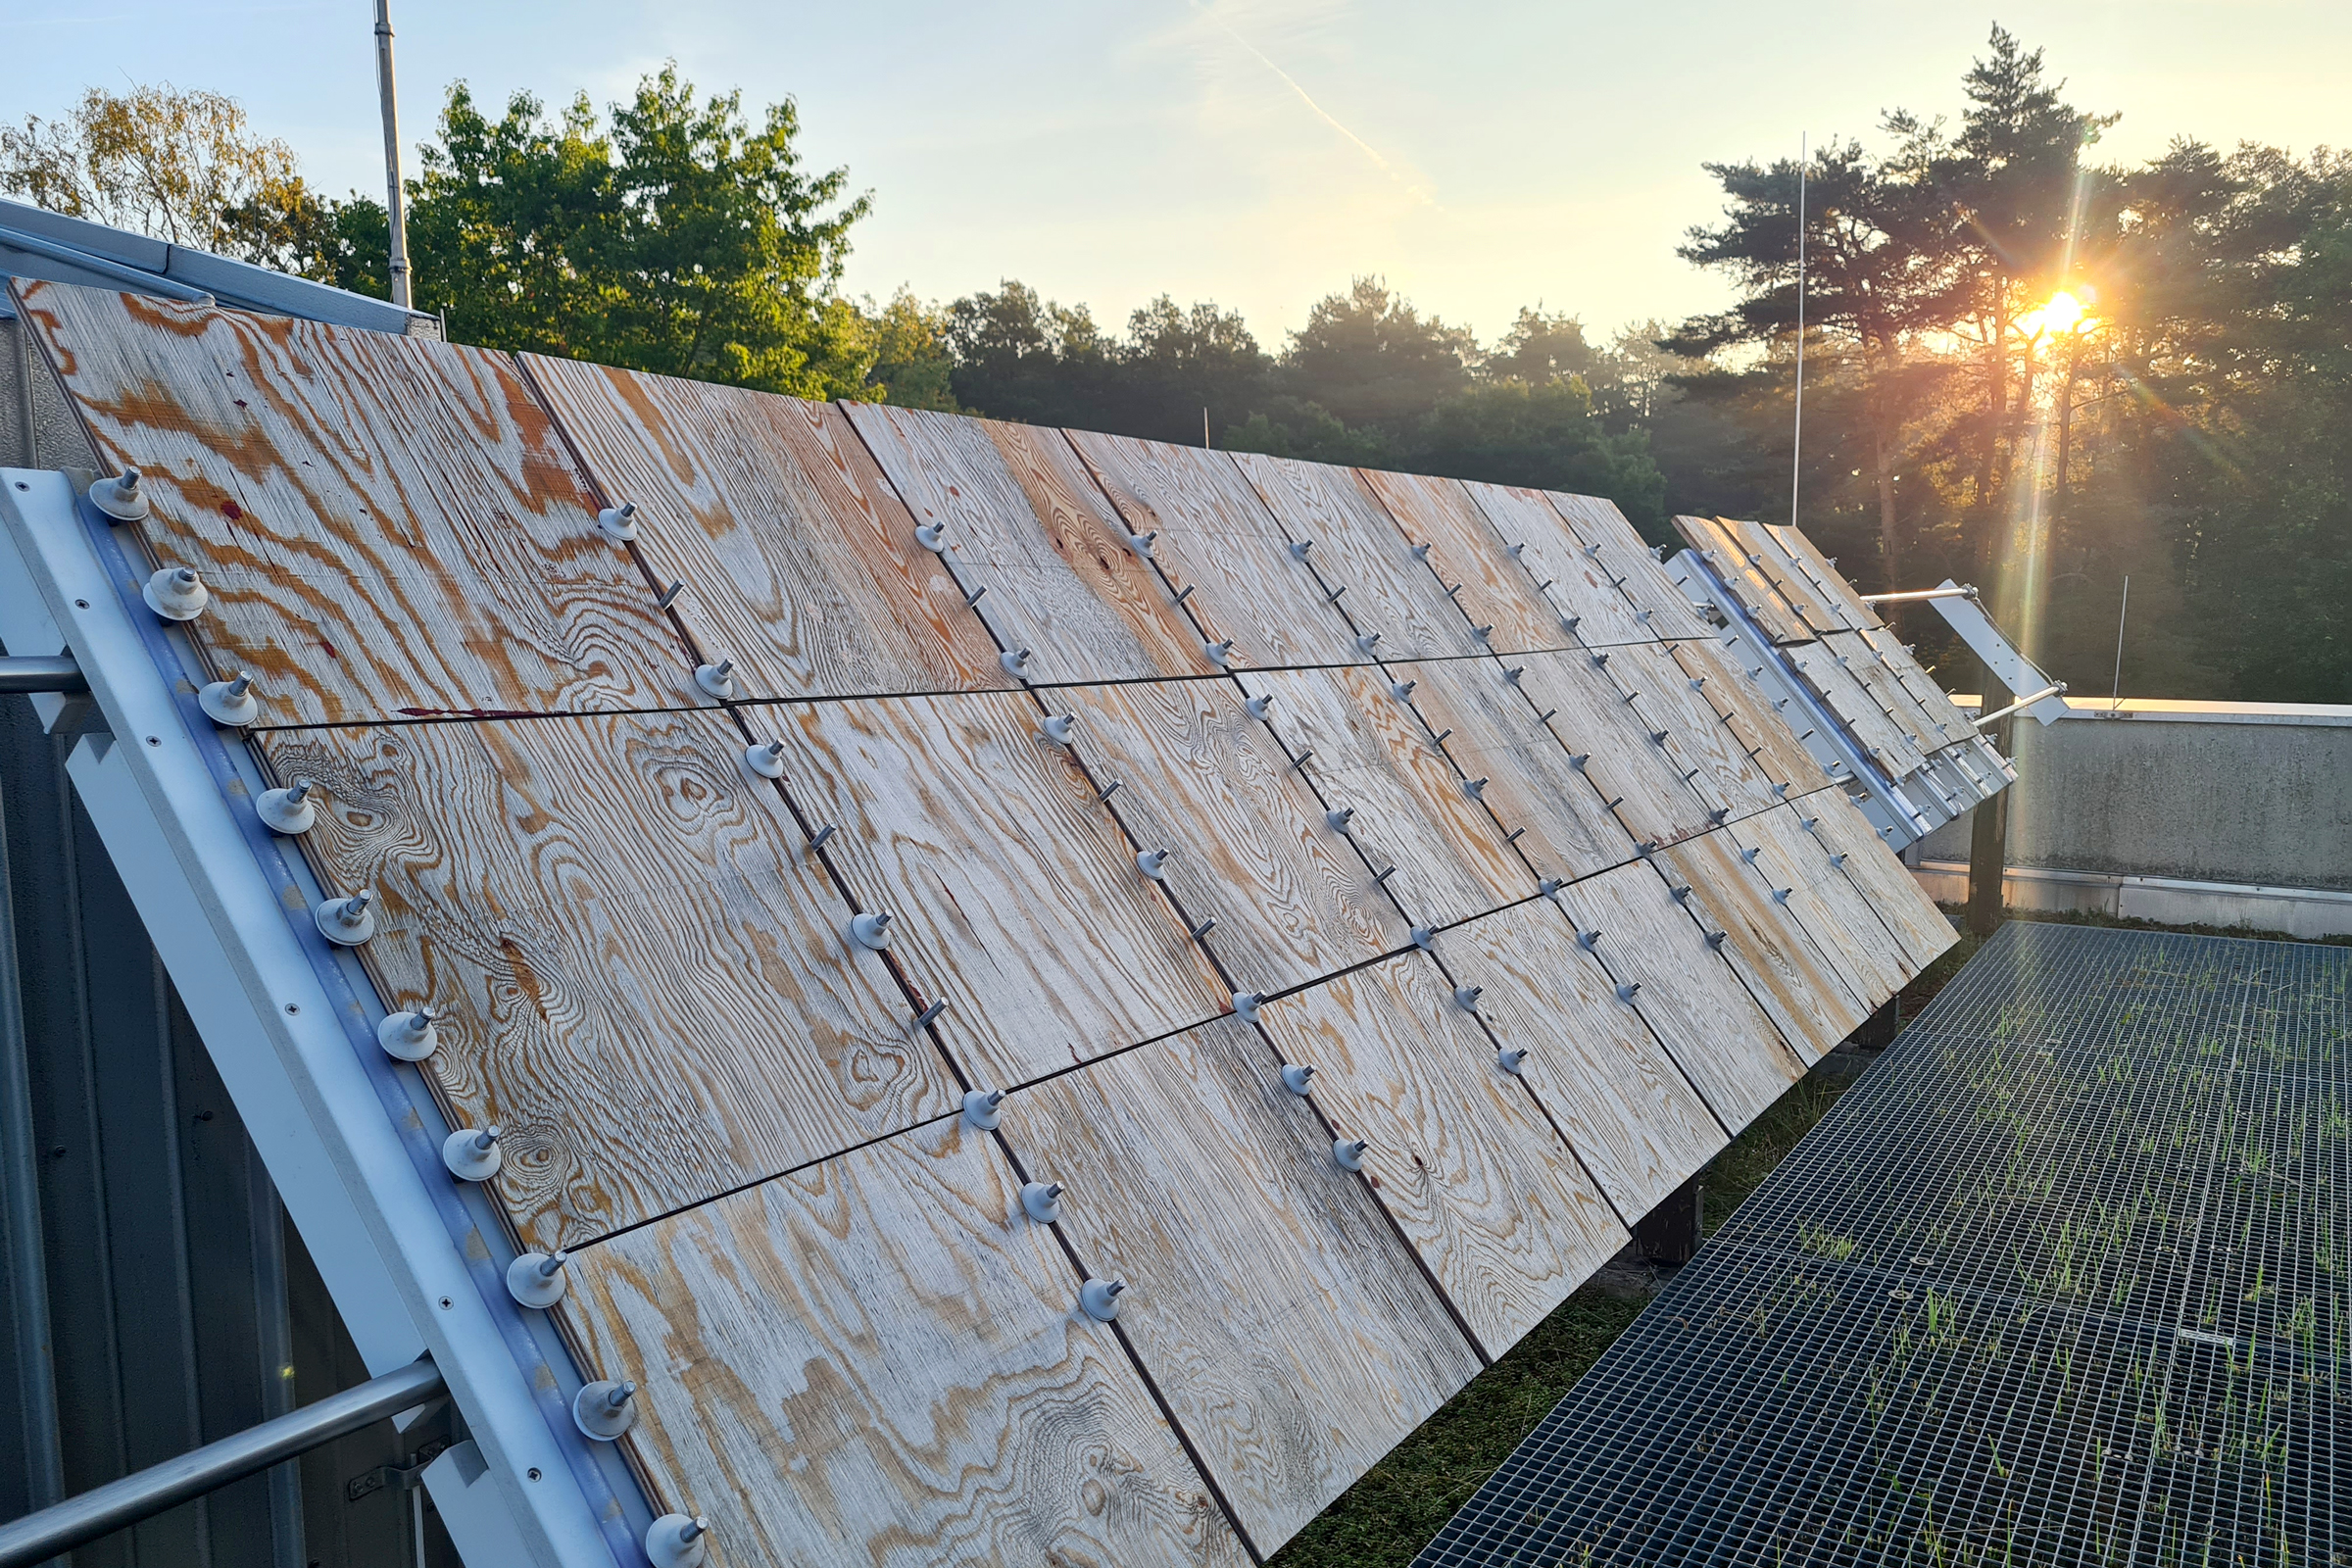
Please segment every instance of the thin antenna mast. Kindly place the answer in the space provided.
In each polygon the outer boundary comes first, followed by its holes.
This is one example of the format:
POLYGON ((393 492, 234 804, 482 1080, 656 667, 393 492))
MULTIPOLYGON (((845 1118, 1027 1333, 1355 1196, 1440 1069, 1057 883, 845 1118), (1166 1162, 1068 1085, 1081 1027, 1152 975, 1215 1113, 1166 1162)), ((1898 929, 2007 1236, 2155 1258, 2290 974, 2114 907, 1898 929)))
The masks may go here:
POLYGON ((2119 612, 2118 637, 2113 687, 2111 698, 2111 712, 2120 710, 2120 674, 2123 656, 2126 620, 2128 616, 2130 575, 2126 574, 2123 581, 2122 602, 2119 612))
POLYGON ((1796 524, 1801 467, 1802 381, 1805 318, 1805 227, 1806 182, 1809 148, 1806 133, 1800 133, 1799 189, 1797 208, 1797 232, 1795 403, 1792 449, 1791 495, 1789 521, 1792 527, 1796 524))
POLYGON ((389 0, 377 0, 375 29, 381 114, 384 139, 389 227, 389 280, 392 304, 406 309, 412 306, 411 280, 405 229, 405 211, 397 118, 393 54, 393 32, 389 19, 389 0))

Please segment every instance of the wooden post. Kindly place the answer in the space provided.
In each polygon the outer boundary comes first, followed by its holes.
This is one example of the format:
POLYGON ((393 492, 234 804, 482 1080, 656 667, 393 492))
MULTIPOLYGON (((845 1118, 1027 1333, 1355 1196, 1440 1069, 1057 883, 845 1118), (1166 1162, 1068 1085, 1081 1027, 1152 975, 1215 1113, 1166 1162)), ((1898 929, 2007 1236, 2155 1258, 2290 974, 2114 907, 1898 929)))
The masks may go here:
MULTIPOLYGON (((1980 935, 1989 935, 2002 920, 2009 790, 2003 790, 1975 808, 1972 824, 1967 919, 1968 930, 1980 935)), ((1980 713, 1992 711, 2009 704, 2014 698, 1991 671, 1982 666, 1980 713)), ((2014 716, 1997 721, 1989 736, 2005 758, 2010 754, 2014 716)))

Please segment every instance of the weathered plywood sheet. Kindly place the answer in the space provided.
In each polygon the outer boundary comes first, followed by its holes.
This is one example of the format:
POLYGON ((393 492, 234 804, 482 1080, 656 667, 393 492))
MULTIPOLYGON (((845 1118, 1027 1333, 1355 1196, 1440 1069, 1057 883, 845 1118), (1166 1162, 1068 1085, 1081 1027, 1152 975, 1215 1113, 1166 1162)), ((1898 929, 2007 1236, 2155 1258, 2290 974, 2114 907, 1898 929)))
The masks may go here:
POLYGON ((1671 764, 1706 802, 1710 808, 1735 817, 1767 808, 1778 800, 1763 769, 1753 764, 1739 737, 1694 680, 1664 648, 1637 647, 1620 650, 1608 665, 1608 674, 1628 694, 1649 739, 1671 760, 1671 764), (1663 731, 1664 742, 1653 741, 1663 731))
POLYGON ((1817 634, 1848 629, 1851 624, 1841 606, 1821 591, 1809 572, 1800 570, 1779 535, 1781 531, 1755 520, 1719 519, 1720 524, 1736 539, 1749 568, 1769 582, 1782 603, 1788 606, 1807 629, 1817 634))
MULTIPOLYGON (((1135 534, 1158 534, 1152 554, 1176 592, 1193 591, 1186 605, 1207 642, 1231 641, 1234 666, 1272 667, 1367 662, 1344 616, 1330 605, 1307 565, 1290 558, 1286 540, 1263 502, 1227 454, 1076 430, 1066 434, 1135 534)), ((1193 670, 1214 669, 1196 648, 1193 670)))
POLYGON ((838 825, 826 851, 862 906, 892 913, 894 949, 924 994, 951 1001, 939 1031, 976 1080, 999 1088, 1224 1013, 1229 995, 1156 890, 1136 871, 1133 852, 1068 752, 1038 740, 1039 711, 1027 695, 990 693, 783 706, 761 711, 786 744, 787 786, 810 819, 838 825))
POLYGON ((1521 688, 1538 714, 1550 712, 1549 727, 1613 808, 1620 819, 1640 842, 1666 843, 1707 828, 1711 805, 1681 778, 1681 770, 1648 737, 1649 731, 1595 658, 1614 658, 1614 650, 1510 656, 1504 663, 1522 668, 1521 688))
POLYGON ((1544 596, 1564 620, 1576 621, 1571 633, 1553 640, 1599 648, 1657 640, 1649 620, 1640 619, 1640 608, 1620 590, 1609 567, 1580 540, 1542 491, 1466 481, 1463 487, 1507 552, 1516 547, 1519 564, 1537 592, 1544 596))
POLYGON ((1793 526, 1766 524, 1765 533, 1788 559, 1799 576, 1813 587, 1846 625, 1875 630, 1886 625, 1872 607, 1864 603, 1853 585, 1837 569, 1835 561, 1825 555, 1801 530, 1793 526))
POLYGON ((376 890, 378 934, 361 951, 388 1006, 438 1008, 442 1043, 429 1071, 456 1124, 505 1128, 506 1166, 493 1183, 523 1236, 541 1247, 581 1243, 954 1108, 956 1090, 928 1042, 907 1037, 908 1008, 878 958, 846 939, 848 912, 795 847, 801 839, 773 786, 741 768, 742 741, 718 713, 683 712, 270 733, 260 744, 277 777, 314 779, 327 797, 303 846, 330 891, 376 890))
POLYGON ((1006 649, 1030 652, 1029 679, 1043 683, 1145 678, 1192 667, 1190 631, 1164 606, 1164 593, 1153 580, 1132 582, 1148 630, 1156 631, 1157 656, 1140 639, 1115 595, 1103 595, 1086 581, 1071 557, 1098 567, 1098 587, 1117 582, 1108 555, 1134 563, 1098 520, 1075 524, 1064 505, 1053 525, 1041 516, 1030 489, 1052 494, 1052 481, 1023 488, 985 420, 881 404, 851 403, 842 408, 917 521, 944 527, 947 557, 965 593, 985 595, 973 608, 1006 649))
POLYGON ((1561 647, 1570 640, 1555 612, 1535 590, 1536 581, 1506 552, 1505 545, 1462 484, 1454 479, 1364 469, 1358 471, 1369 492, 1379 499, 1414 546, 1428 545, 1426 560, 1474 627, 1492 626, 1488 642, 1498 652, 1561 647))
POLYGON ((1242 990, 1276 992, 1407 945, 1408 928, 1353 849, 1324 821, 1324 808, 1298 777, 1265 724, 1249 718, 1233 684, 1218 680, 1074 688, 1058 694, 1079 716, 1074 747, 1101 785, 1122 784, 1111 804, 1141 848, 1170 850, 1164 883, 1191 921, 1216 920, 1206 942, 1242 990))
POLYGON ((1875 653, 1886 667, 1892 672, 1910 699, 1917 704, 1941 743, 1939 748, 1968 744, 1978 735, 1972 716, 1954 706, 1940 682, 1918 662, 1911 650, 1890 629, 1860 632, 1859 639, 1875 653))
POLYGON ((1250 695, 1274 697, 1269 725, 1293 757, 1312 752, 1303 772, 1328 809, 1354 811, 1347 831, 1378 870, 1399 867, 1389 887, 1417 924, 1442 925, 1526 897, 1534 882, 1488 808, 1470 794, 1412 709, 1391 696, 1389 674, 1374 668, 1252 672, 1241 679, 1250 695))
POLYGON ((1691 678, 1705 677, 1701 693, 1723 717, 1735 743, 1771 783, 1788 785, 1787 795, 1800 795, 1829 784, 1829 775, 1797 737, 1783 711, 1776 711, 1735 648, 1719 641, 1691 640, 1673 644, 1670 652, 1677 665, 1691 678))
POLYGON ((1707 635, 1710 627, 1693 609, 1691 599, 1674 579, 1613 501, 1561 492, 1546 492, 1547 498, 1583 543, 1598 547, 1598 560, 1622 593, 1650 614, 1645 624, 1666 639, 1707 635))
POLYGON ((1524 1086, 1496 1064, 1495 1048, 1473 1015, 1456 1004, 1452 986, 1424 953, 1409 952, 1267 1004, 1260 1017, 1267 1036, 1287 1060, 1313 1065, 1312 1096, 1340 1136, 1369 1143, 1363 1161, 1379 1199, 1491 1357, 1514 1344, 1628 1242, 1628 1234, 1524 1086))
POLYGON ((1863 690, 1903 732, 1923 758, 1965 737, 1961 728, 1947 724, 1939 731, 1926 710, 1860 631, 1842 631, 1825 635, 1820 642, 1863 690))
POLYGON ((1790 804, 1732 825, 1730 830, 1739 844, 1757 852, 1752 868, 1775 889, 1788 889, 1786 906, 1812 937, 1818 949, 1841 968, 1866 1012, 1875 1009, 1916 971, 1906 963, 1899 944, 1858 890, 1833 867, 1808 824, 1817 825, 1824 810, 1850 811, 1838 791, 1790 804))
POLYGON ((1628 860, 1637 853, 1635 836, 1606 806, 1607 799, 1591 774, 1572 765, 1569 750, 1504 677, 1509 665, 1490 659, 1391 664, 1390 677, 1414 683, 1413 702, 1420 714, 1424 746, 1430 733, 1445 733, 1444 746, 1463 778, 1486 779, 1482 800, 1505 834, 1518 832, 1517 847, 1538 879, 1568 881, 1628 860))
POLYGON ((465 710, 605 710, 682 703, 693 691, 686 649, 660 614, 640 569, 594 529, 594 495, 507 356, 424 340, 46 283, 22 284, 27 319, 107 464, 141 468, 154 516, 136 528, 159 564, 196 567, 212 592, 208 612, 188 627, 218 673, 252 672, 270 725, 384 718, 465 710))
POLYGON ((1341 1171, 1309 1103, 1281 1087, 1274 1054, 1252 1029, 1229 1020, 1136 1050, 1016 1093, 1004 1105, 1005 1135, 1033 1176, 1064 1184, 1062 1230, 1089 1270, 1129 1283, 1119 1323, 1259 1552, 1281 1545, 1478 1370, 1476 1355, 1392 1228, 1363 1178, 1341 1171))
POLYGON ((1668 875, 1690 890, 1685 907, 1704 930, 1724 932, 1722 954, 1791 1047, 1809 1064, 1829 1053, 1864 1022, 1871 1009, 1840 962, 1824 953, 1790 907, 1772 900, 1766 872, 1753 869, 1740 858, 1744 847, 1726 832, 1700 835, 1661 852, 1657 859, 1668 875))
POLYGON ((1114 1335, 1075 1307, 1079 1278, 1047 1230, 1022 1216, 1016 1176, 989 1140, 952 1118, 649 1225, 575 1254, 564 1312, 598 1374, 638 1382, 640 1418, 626 1441, 664 1505, 710 1519, 717 1559, 731 1564, 863 1563, 898 1568, 1041 1562, 1237 1568, 1250 1560, 1114 1335))
POLYGON ((1411 558, 1407 541, 1388 513, 1367 492, 1353 469, 1240 452, 1230 455, 1292 542, 1311 542, 1310 560, 1318 575, 1335 591, 1344 590, 1342 604, 1359 634, 1379 633, 1376 652, 1383 659, 1459 655, 1480 651, 1467 625, 1425 565, 1411 558))
POLYGON ((1638 1011, 1716 1115, 1733 1133, 1746 1126, 1804 1073, 1804 1062, 1784 1040, 1722 956, 1710 948, 1696 922, 1673 901, 1663 877, 1646 862, 1621 867, 1563 890, 1557 901, 1580 931, 1599 931, 1596 953, 1618 982, 1640 986, 1627 1004, 1638 1011))
POLYGON ((1863 895, 1899 945, 1907 968, 1915 975, 1954 944, 1957 934, 1903 862, 1871 826, 1864 812, 1840 793, 1809 797, 1800 807, 1817 820, 1811 837, 1825 857, 1845 857, 1840 871, 1863 895))
POLYGON ((1013 683, 998 664, 998 652, 939 558, 914 542, 915 523, 838 407, 755 391, 528 355, 521 358, 572 444, 609 495, 638 507, 639 549, 659 579, 689 584, 678 611, 710 658, 731 657, 746 697, 809 697, 1003 688, 1013 683))
MULTIPOLYGON (((1892 776, 1900 780, 1919 770, 1926 760, 1916 741, 1865 688, 1825 640, 1784 648, 1783 652, 1800 679, 1854 736, 1859 745, 1892 776)), ((1800 741, 1809 720, 1796 721, 1800 741)))
POLYGON ((1576 945, 1572 924, 1551 901, 1538 900, 1471 921, 1440 935, 1438 953, 1460 984, 1480 986, 1479 1011, 1501 1048, 1527 1051, 1519 1074, 1621 1216, 1631 1221, 1648 1212, 1728 1143, 1727 1134, 1635 1010, 1617 1003, 1613 982, 1596 956, 1576 945))
POLYGON ((1678 514, 1674 525, 1699 554, 1766 638, 1776 644, 1806 642, 1816 634, 1748 558, 1751 552, 1740 535, 1736 524, 1719 519, 1678 514))

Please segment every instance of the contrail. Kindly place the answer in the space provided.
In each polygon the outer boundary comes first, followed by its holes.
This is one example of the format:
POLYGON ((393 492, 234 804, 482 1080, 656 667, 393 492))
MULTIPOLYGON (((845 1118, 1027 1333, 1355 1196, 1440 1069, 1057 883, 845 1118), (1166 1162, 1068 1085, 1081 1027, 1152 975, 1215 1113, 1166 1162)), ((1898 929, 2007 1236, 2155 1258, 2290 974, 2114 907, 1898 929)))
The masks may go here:
POLYGON ((1192 4, 1235 42, 1272 73, 1317 117, 1360 150, 1377 167, 1415 198, 1434 207, 1438 206, 1425 188, 1410 182, 1384 156, 1326 110, 1292 76, 1234 28, 1200 0, 1191 0, 1192 4))

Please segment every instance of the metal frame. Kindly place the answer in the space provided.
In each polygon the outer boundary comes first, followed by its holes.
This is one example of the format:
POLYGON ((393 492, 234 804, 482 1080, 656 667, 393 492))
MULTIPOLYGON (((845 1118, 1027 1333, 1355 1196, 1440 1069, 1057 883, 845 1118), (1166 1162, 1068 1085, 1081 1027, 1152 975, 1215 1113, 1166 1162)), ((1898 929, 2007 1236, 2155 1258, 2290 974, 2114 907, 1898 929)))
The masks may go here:
MULTIPOLYGON (((2020 711, 2045 725, 2067 716, 2070 710, 2064 700, 2065 685, 2055 682, 2017 650, 1990 620, 1974 592, 1957 591, 1960 586, 1948 578, 1934 592, 1933 607, 2012 694, 2034 694, 2001 713, 2020 711)), ((1999 715, 1989 714, 1979 719, 1980 725, 1999 715)))
MULTIPOLYGON (((1899 852, 2016 781, 2015 767, 1981 736, 1967 737, 1928 755, 1924 766, 1898 780, 1800 680, 1780 648, 1756 623, 1700 552, 1687 547, 1668 561, 1669 571, 1686 593, 1714 611, 1724 624, 1723 644, 1732 650, 1749 679, 1775 701, 1795 706, 1811 719, 1811 735, 1799 737, 1810 754, 1840 782, 1859 789, 1858 803, 1883 840, 1899 852)), ((1975 610, 1972 593, 1949 584, 1950 596, 1936 601, 1939 612, 1955 601, 1975 610)), ((1978 612, 1982 632, 2007 649, 1997 629, 1978 612)), ((2007 659, 2023 663, 2012 649, 2007 659)))
POLYGON ((571 1424, 567 1399, 582 1382, 546 1315, 517 1308, 503 1285, 510 1244, 479 1189, 461 1192, 439 1162, 440 1115, 414 1068, 395 1065, 373 1042, 382 1007, 355 958, 318 938, 307 912, 321 894, 303 863, 242 807, 265 783, 246 746, 227 744, 195 705, 192 649, 138 601, 138 578, 104 519, 64 473, 0 468, 0 637, 12 654, 72 654, 90 685, 88 697, 33 696, 45 726, 78 735, 68 771, 371 1374, 430 1356, 444 1374, 468 1437, 428 1468, 424 1480, 462 1554, 483 1565, 606 1563, 644 1568, 643 1534, 654 1513, 613 1446, 589 1444, 571 1424))

